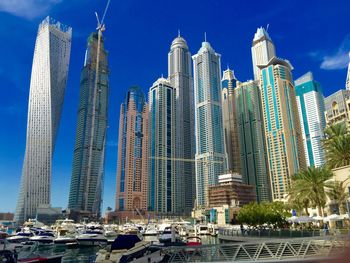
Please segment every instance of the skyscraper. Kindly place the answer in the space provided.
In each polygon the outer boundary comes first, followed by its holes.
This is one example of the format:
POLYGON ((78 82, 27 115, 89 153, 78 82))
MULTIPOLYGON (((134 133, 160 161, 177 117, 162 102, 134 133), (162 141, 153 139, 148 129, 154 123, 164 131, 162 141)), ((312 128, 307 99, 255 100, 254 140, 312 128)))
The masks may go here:
POLYGON ((324 103, 325 101, 325 113, 326 125, 331 125, 339 123, 345 123, 349 131, 350 131, 350 90, 340 90, 325 98, 324 103))
POLYGON ((39 26, 35 47, 31 78, 28 111, 26 146, 19 197, 18 197, 15 220, 20 223, 31 217, 35 217, 37 209, 39 205, 50 205, 51 191, 51 182, 52 160, 60 120, 66 85, 69 63, 71 43, 72 29, 56 21, 49 17, 46 17, 39 26))
POLYGON ((324 152, 322 146, 323 132, 326 126, 324 113, 325 109, 324 104, 324 98, 320 84, 313 79, 313 74, 309 72, 295 80, 295 89, 297 102, 303 140, 304 149, 306 160, 308 166, 321 166, 325 163, 324 156, 324 152))
POLYGON ((173 213, 177 212, 179 200, 176 199, 177 193, 176 194, 177 179, 175 175, 176 160, 175 162, 176 151, 175 140, 176 136, 174 127, 176 127, 175 111, 176 103, 176 91, 169 81, 164 78, 159 78, 152 86, 149 91, 149 153, 148 192, 148 210, 163 213, 173 213))
POLYGON ((99 216, 102 203, 102 199, 104 168, 107 123, 108 105, 109 76, 108 61, 108 54, 104 47, 104 41, 102 35, 100 45, 98 42, 98 33, 93 33, 88 37, 87 50, 85 56, 84 66, 81 73, 80 88, 80 96, 77 125, 70 190, 68 208, 74 211, 89 213, 94 216, 99 216))
POLYGON ((260 77, 260 90, 261 94, 265 135, 271 187, 273 200, 285 200, 292 177, 300 169, 305 169, 306 165, 299 118, 297 110, 297 105, 291 72, 292 68, 291 64, 287 61, 274 57, 266 65, 260 65, 261 72, 260 77))
POLYGON ((118 152, 117 183, 116 210, 123 211, 133 211, 134 209, 147 210, 147 205, 148 157, 148 106, 146 103, 145 95, 139 87, 131 87, 128 91, 125 100, 121 105, 120 112, 119 129, 118 152))
POLYGON ((240 151, 238 141, 238 134, 236 120, 236 111, 234 97, 233 93, 236 86, 237 81, 232 70, 228 69, 223 72, 222 85, 222 104, 223 124, 224 130, 225 144, 227 156, 227 168, 232 172, 242 174, 240 159, 240 151))
POLYGON ((194 86, 195 108, 196 147, 196 153, 195 157, 196 163, 196 199, 198 207, 204 207, 208 205, 208 187, 217 184, 219 175, 224 173, 226 169, 226 155, 224 143, 223 123, 222 114, 221 87, 221 68, 220 59, 221 55, 215 52, 208 41, 204 41, 197 54, 193 55, 194 73, 194 86))
POLYGON ((179 161, 176 161, 176 175, 178 184, 176 188, 178 204, 179 206, 176 210, 189 213, 193 207, 195 195, 195 178, 194 163, 190 160, 194 159, 195 150, 194 127, 194 111, 193 96, 191 55, 186 42, 180 35, 173 40, 170 51, 168 55, 168 78, 176 94, 176 127, 172 127, 176 129, 176 157, 179 161), (180 161, 180 159, 186 159, 186 161, 180 161))
POLYGON ((259 65, 264 65, 268 63, 275 55, 276 57, 275 47, 267 31, 262 27, 260 27, 255 34, 254 37, 251 50, 252 54, 253 68, 254 76, 254 80, 259 80, 260 70, 258 66, 259 65))
POLYGON ((243 181, 245 184, 254 185, 258 202, 271 200, 270 182, 267 165, 267 158, 265 148, 265 141, 261 103, 261 100, 258 81, 248 81, 242 83, 238 82, 234 92, 236 119, 238 133, 238 137, 242 170, 243 181))

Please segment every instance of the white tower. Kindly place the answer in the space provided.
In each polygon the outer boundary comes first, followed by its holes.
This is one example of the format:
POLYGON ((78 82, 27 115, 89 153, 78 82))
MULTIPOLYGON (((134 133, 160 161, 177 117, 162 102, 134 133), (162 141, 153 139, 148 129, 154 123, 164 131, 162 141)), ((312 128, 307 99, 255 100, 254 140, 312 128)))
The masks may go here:
POLYGON ((255 34, 254 37, 251 50, 252 52, 252 57, 254 76, 254 80, 258 80, 259 78, 260 70, 257 65, 266 65, 270 60, 272 58, 276 55, 275 51, 275 47, 267 31, 262 27, 260 27, 255 34))
POLYGON ((209 42, 205 41, 197 54, 193 55, 194 75, 195 118, 196 138, 196 152, 195 156, 196 164, 196 199, 198 206, 203 207, 208 206, 208 190, 209 186, 217 184, 219 175, 224 173, 226 169, 226 153, 224 143, 222 108, 221 91, 221 68, 220 57, 222 56, 214 51, 209 42))
MULTIPOLYGON (((176 158, 183 159, 193 160, 195 155, 194 124, 194 108, 193 97, 192 74, 191 55, 185 39, 179 35, 173 40, 170 51, 168 54, 168 79, 174 88, 176 95, 176 158)), ((193 207, 195 195, 195 187, 194 164, 188 161, 176 161, 176 175, 178 178, 178 184, 176 188, 176 198, 178 206, 176 209, 178 213, 190 213, 193 207)))
POLYGON ((54 152, 55 142, 60 120, 64 97, 67 79, 69 63, 71 44, 72 29, 57 22, 47 16, 39 26, 35 47, 32 69, 28 109, 27 131, 26 140, 26 146, 19 197, 18 197, 15 220, 20 223, 30 217, 35 217, 37 208, 41 205, 50 205, 52 157, 54 152))

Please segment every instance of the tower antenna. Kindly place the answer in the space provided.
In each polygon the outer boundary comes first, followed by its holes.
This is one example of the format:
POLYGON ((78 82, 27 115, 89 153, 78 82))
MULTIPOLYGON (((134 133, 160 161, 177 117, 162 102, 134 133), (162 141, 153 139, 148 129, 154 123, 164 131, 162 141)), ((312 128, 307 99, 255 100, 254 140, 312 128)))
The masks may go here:
POLYGON ((266 32, 268 32, 269 27, 269 23, 268 25, 267 23, 266 32))
POLYGON ((207 42, 207 36, 205 31, 204 34, 204 41, 207 42))

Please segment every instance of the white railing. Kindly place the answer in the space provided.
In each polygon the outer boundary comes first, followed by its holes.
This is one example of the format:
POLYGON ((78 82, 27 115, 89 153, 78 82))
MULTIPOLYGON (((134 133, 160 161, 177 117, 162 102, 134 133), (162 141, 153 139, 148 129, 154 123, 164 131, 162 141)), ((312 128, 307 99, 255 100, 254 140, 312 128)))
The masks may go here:
POLYGON ((228 243, 213 245, 206 245, 194 247, 169 247, 162 250, 165 255, 164 259, 168 262, 211 262, 216 261, 237 262, 241 262, 288 261, 299 261, 303 262, 316 259, 323 259, 331 258, 338 255, 349 246, 349 239, 343 236, 321 238, 317 239, 313 238, 309 239, 295 239, 263 240, 254 242, 238 243, 228 243))

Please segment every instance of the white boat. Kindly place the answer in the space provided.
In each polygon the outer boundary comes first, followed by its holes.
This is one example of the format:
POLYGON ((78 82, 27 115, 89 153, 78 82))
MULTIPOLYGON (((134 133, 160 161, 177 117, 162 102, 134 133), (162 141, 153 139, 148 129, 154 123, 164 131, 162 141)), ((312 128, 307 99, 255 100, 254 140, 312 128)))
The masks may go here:
POLYGON ((158 233, 158 231, 155 225, 148 225, 145 230, 143 234, 145 236, 156 236, 158 233))
POLYGON ((76 242, 76 237, 75 239, 76 233, 72 233, 67 231, 69 230, 60 227, 58 229, 57 227, 56 238, 54 239, 54 243, 57 244, 67 244, 76 242))
POLYGON ((161 261, 165 255, 161 255, 161 251, 160 248, 150 248, 151 242, 141 241, 137 235, 133 235, 127 234, 126 235, 120 234, 114 241, 111 246, 111 252, 104 249, 98 251, 97 256, 95 262, 100 263, 108 262, 110 263, 129 262, 137 263, 152 262, 156 263, 161 261))
POLYGON ((31 232, 20 232, 16 233, 16 235, 9 237, 6 239, 11 243, 19 243, 29 241, 30 238, 34 236, 35 235, 31 232))
POLYGON ((30 241, 33 241, 38 242, 42 244, 53 244, 55 237, 53 233, 49 232, 39 232, 38 234, 30 238, 30 241))
POLYGON ((102 231, 96 230, 86 230, 85 232, 77 236, 76 239, 77 243, 81 246, 102 246, 107 244, 108 242, 107 238, 103 235, 102 231))
POLYGON ((161 235, 160 233, 159 240, 160 243, 176 242, 180 241, 180 237, 178 231, 173 227, 169 227, 165 228, 161 235))
POLYGON ((196 228, 196 233, 199 235, 210 235, 210 233, 207 225, 197 225, 196 228))

